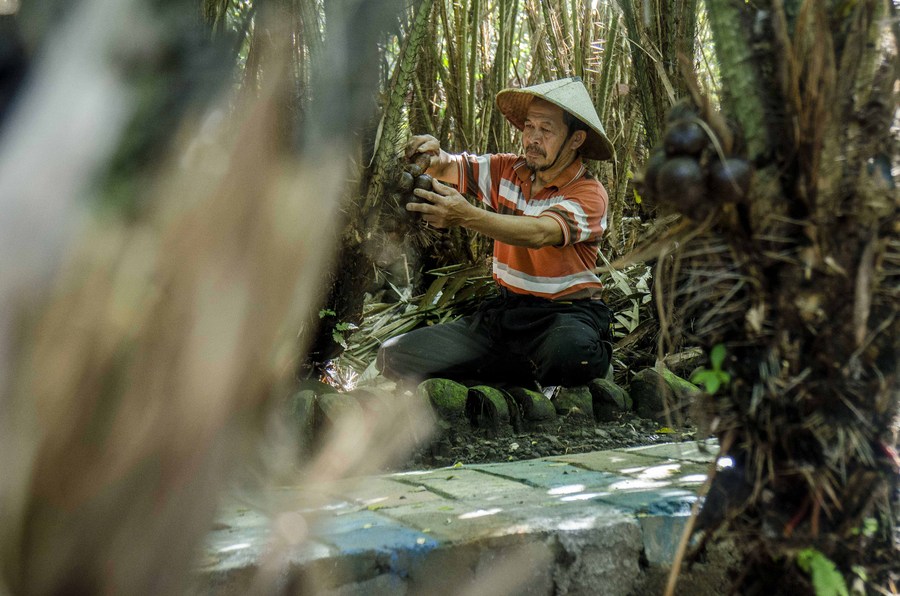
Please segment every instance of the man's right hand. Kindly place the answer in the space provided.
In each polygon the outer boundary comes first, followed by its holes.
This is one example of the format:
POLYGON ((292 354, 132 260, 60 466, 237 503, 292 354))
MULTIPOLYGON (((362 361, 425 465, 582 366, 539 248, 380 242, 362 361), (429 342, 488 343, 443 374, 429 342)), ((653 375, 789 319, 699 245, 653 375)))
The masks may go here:
POLYGON ((407 159, 412 162, 418 162, 417 158, 421 155, 428 155, 431 159, 428 167, 430 168, 436 157, 440 158, 441 149, 438 141, 435 137, 426 134, 424 135, 415 135, 411 137, 406 146, 405 153, 407 159))
POLYGON ((457 169, 450 155, 441 149, 439 142, 436 138, 430 135, 413 135, 406 144, 405 151, 406 159, 417 163, 417 156, 426 155, 431 157, 426 171, 435 178, 447 182, 456 183, 458 175, 457 169))

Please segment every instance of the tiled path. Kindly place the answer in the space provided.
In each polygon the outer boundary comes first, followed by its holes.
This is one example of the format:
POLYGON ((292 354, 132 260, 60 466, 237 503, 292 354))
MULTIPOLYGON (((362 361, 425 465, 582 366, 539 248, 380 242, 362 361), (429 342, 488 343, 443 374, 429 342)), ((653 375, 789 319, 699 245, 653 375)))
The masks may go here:
POLYGON ((474 465, 363 478, 331 486, 326 491, 279 489, 265 495, 280 513, 269 516, 247 505, 227 505, 209 539, 198 592, 207 594, 282 593, 350 594, 435 594, 492 593, 488 588, 500 586, 493 593, 536 594, 628 594, 634 591, 642 565, 665 565, 671 561, 698 488, 702 485, 716 450, 714 442, 703 445, 690 442, 496 464, 474 465))

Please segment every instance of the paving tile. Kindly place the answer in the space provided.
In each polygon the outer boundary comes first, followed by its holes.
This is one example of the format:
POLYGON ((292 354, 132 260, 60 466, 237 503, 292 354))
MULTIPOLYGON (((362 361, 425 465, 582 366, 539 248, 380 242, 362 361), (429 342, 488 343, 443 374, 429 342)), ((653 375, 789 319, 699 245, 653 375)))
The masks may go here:
POLYGON ((655 486, 690 487, 698 487, 703 484, 707 476, 708 464, 704 464, 681 460, 664 460, 660 461, 653 458, 648 465, 623 468, 619 469, 619 474, 642 481, 652 482, 655 486))
POLYGON ((619 474, 619 470, 623 468, 633 468, 648 465, 648 460, 654 459, 660 463, 665 462, 668 458, 634 454, 624 451, 602 451, 551 457, 546 459, 552 461, 566 463, 588 470, 615 474, 619 474))
MULTIPOLYGON (((253 567, 271 550, 275 539, 274 534, 268 519, 262 524, 238 526, 232 526, 215 530, 208 535, 206 541, 205 556, 202 562, 204 570, 218 572, 253 567)), ((298 544, 284 550, 289 563, 301 565, 320 559, 336 555, 339 551, 313 539, 307 538, 298 544)))
POLYGON ((672 486, 686 489, 696 491, 706 482, 708 476, 705 471, 698 471, 693 473, 688 470, 683 472, 672 480, 672 486))
POLYGON ((357 504, 341 498, 336 497, 328 492, 327 485, 317 485, 283 486, 273 488, 254 494, 244 495, 239 499, 232 500, 226 505, 233 511, 251 512, 269 519, 285 512, 298 512, 304 514, 331 514, 345 512, 357 508, 357 504))
POLYGON ((634 519, 629 515, 624 515, 621 509, 598 499, 590 493, 584 493, 585 499, 564 501, 559 499, 541 504, 533 503, 524 505, 510 514, 518 523, 516 527, 518 532, 525 533, 539 532, 544 533, 596 531, 606 529, 621 523, 634 524, 634 519))
POLYGON ((557 461, 598 473, 608 474, 620 479, 598 484, 598 486, 615 485, 617 489, 638 490, 668 487, 697 488, 705 481, 709 464, 670 458, 649 454, 639 454, 628 451, 607 451, 550 458, 557 461), (631 481, 622 482, 623 477, 631 481))
POLYGON ((517 520, 512 513, 513 508, 504 504, 491 506, 475 501, 447 500, 442 502, 430 502, 392 508, 379 512, 442 542, 457 543, 507 535, 516 531, 511 529, 516 524, 517 520))
POLYGON ((416 486, 423 486, 439 495, 457 499, 469 499, 476 498, 487 505, 490 501, 506 499, 509 494, 516 492, 526 492, 533 489, 523 483, 487 474, 474 469, 462 468, 445 468, 427 474, 407 475, 394 475, 390 478, 416 486))
POLYGON ((313 527, 312 534, 320 541, 334 546, 346 554, 369 551, 416 550, 428 550, 437 546, 437 542, 432 537, 389 518, 370 511, 359 511, 322 520, 313 527))
POLYGON ((696 441, 690 441, 678 443, 670 443, 637 447, 620 450, 629 453, 682 460, 692 461, 699 463, 709 462, 713 460, 718 450, 717 442, 713 439, 708 442, 703 442, 706 446, 707 453, 700 451, 700 442, 696 441))
POLYGON ((442 500, 442 497, 437 494, 406 483, 400 482, 390 477, 370 477, 372 478, 355 479, 339 482, 330 488, 330 492, 340 498, 371 510, 377 510, 428 501, 442 500))
POLYGON ((617 485, 613 485, 608 493, 598 495, 596 500, 638 513, 644 513, 652 515, 683 515, 689 513, 692 506, 697 497, 692 491, 670 487, 648 488, 634 484, 641 481, 633 481, 627 480, 617 485))
POLYGON ((612 474, 583 469, 565 462, 541 459, 535 460, 496 464, 470 465, 467 469, 474 469, 527 484, 534 487, 557 490, 557 494, 565 494, 565 487, 581 486, 585 489, 600 488, 614 482, 618 477, 612 474))

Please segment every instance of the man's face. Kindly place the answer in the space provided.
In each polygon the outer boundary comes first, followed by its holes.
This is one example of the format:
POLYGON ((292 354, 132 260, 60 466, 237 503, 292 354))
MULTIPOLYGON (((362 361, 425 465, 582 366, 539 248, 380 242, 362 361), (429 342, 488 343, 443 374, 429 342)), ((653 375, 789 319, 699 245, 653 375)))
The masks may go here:
POLYGON ((562 109, 555 105, 535 97, 528 109, 524 125, 522 138, 527 167, 535 172, 547 170, 553 163, 567 137, 568 129, 564 122, 562 109))

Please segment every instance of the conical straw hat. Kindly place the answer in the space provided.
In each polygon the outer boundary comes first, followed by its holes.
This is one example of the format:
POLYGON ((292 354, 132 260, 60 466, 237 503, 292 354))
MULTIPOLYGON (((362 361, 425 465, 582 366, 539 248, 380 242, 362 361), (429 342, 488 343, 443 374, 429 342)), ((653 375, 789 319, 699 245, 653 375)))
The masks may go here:
POLYGON ((515 88, 505 89, 497 94, 496 100, 501 113, 519 130, 523 129, 529 105, 534 97, 539 97, 562 108, 588 125, 587 138, 579 149, 583 158, 598 160, 606 160, 614 155, 613 145, 607 137, 590 97, 580 77, 572 77, 519 89, 515 88))

